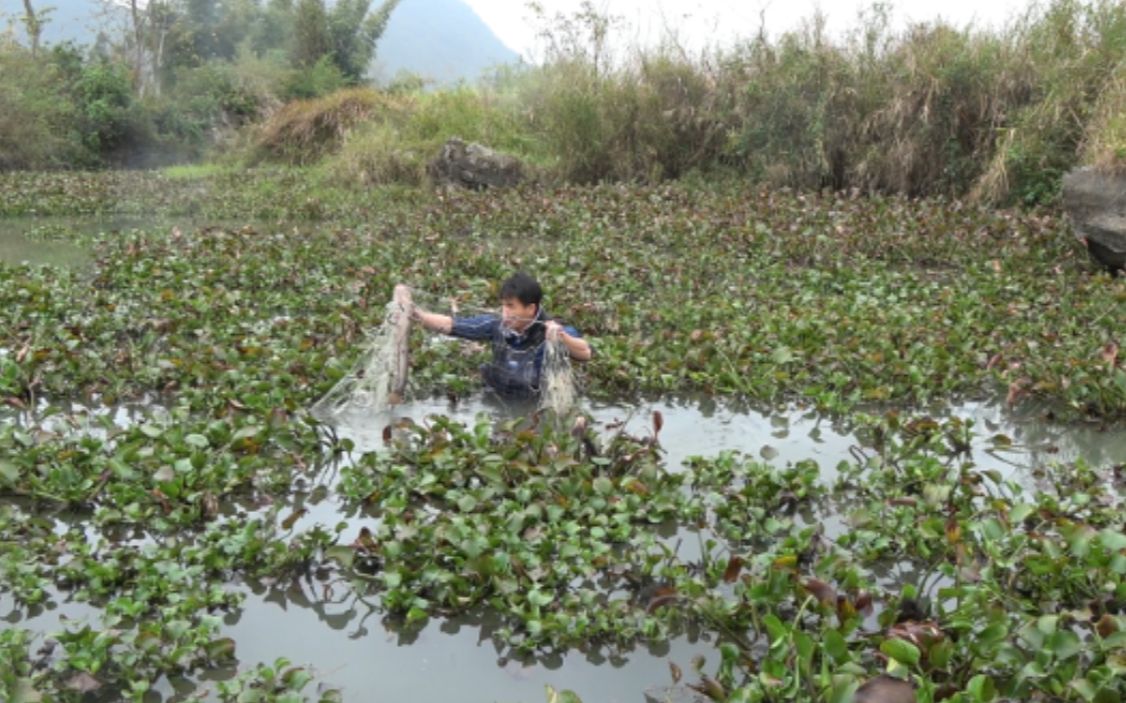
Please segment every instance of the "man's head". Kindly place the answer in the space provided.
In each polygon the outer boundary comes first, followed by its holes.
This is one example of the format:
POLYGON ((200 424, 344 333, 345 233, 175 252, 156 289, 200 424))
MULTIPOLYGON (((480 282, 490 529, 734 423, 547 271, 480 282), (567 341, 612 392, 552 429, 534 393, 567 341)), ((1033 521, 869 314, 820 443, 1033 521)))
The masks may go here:
POLYGON ((522 334, 534 320, 539 312, 543 295, 539 283, 531 276, 523 272, 516 272, 502 283, 500 294, 502 309, 502 321, 504 326, 522 334))

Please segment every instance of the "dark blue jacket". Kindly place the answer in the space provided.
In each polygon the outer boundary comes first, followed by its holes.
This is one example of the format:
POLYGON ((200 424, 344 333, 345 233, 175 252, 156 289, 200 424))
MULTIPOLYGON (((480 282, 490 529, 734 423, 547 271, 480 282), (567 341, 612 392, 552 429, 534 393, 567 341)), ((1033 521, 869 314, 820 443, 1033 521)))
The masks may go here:
MULTIPOLYGON (((541 308, 536 318, 522 334, 503 327, 500 316, 491 314, 454 318, 450 334, 463 339, 492 342, 493 361, 482 366, 481 371, 485 382, 496 391, 504 396, 528 397, 539 393, 545 350, 545 323, 550 319, 541 308)), ((580 333, 573 327, 564 325, 563 330, 571 336, 580 337, 580 333)))

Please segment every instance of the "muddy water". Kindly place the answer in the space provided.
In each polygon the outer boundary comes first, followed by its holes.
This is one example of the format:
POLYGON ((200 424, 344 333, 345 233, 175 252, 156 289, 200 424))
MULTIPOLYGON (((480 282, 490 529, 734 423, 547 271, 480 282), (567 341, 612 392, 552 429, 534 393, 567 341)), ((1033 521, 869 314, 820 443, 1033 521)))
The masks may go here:
MULTIPOLYGON (((571 651, 528 661, 510 661, 489 636, 495 624, 486 613, 453 620, 433 620, 420 632, 404 638, 373 606, 348 593, 326 593, 321 584, 233 585, 246 596, 241 611, 227 615, 223 635, 234 638, 242 668, 283 656, 298 664, 310 664, 322 680, 342 689, 347 701, 406 700, 440 703, 451 700, 539 702, 545 700, 545 685, 571 689, 587 702, 643 701, 646 690, 660 701, 670 681, 669 660, 687 670, 693 657, 702 653, 713 667, 719 659, 709 638, 686 637, 621 653, 571 651)), ((837 463, 854 459, 848 451, 857 439, 831 422, 803 412, 765 414, 706 401, 665 402, 634 405, 598 404, 588 407, 603 434, 622 428, 633 435, 650 434, 654 410, 664 417, 660 438, 669 470, 679 470, 690 455, 712 456, 723 450, 737 450, 779 465, 811 458, 821 467, 823 479, 831 482, 837 463)), ((957 406, 947 414, 973 420, 978 438, 972 456, 979 467, 996 469, 1023 483, 1030 483, 1038 466, 1084 458, 1094 466, 1106 466, 1126 458, 1126 427, 1104 432, 1089 426, 1063 427, 1011 416, 1001 408, 985 404, 957 406), (1012 446, 1000 453, 988 439, 1000 433, 1013 439, 1012 446)), ((398 417, 408 416, 419 422, 438 413, 470 424, 480 415, 508 417, 528 411, 527 407, 505 407, 477 400, 453 406, 443 401, 417 401, 386 412, 345 418, 336 429, 355 443, 357 453, 381 449, 383 428, 398 417)), ((61 629, 63 617, 98 624, 97 613, 60 595, 52 608, 30 615, 14 608, 10 598, 0 595, 0 619, 7 623, 48 633, 61 629)), ((294 499, 309 511, 294 528, 348 523, 344 535, 354 534, 366 522, 363 516, 348 516, 330 491, 314 491, 315 478, 294 499)), ((215 671, 194 686, 186 682, 161 682, 153 701, 173 701, 205 693, 208 678, 223 678, 232 672, 215 671)), ((119 425, 139 421, 136 409, 109 412, 119 425)), ((692 544, 686 539, 681 558, 691 559, 692 544)))
POLYGON ((72 267, 84 264, 89 260, 89 253, 86 248, 75 243, 62 233, 69 231, 70 225, 64 220, 51 221, 23 218, 0 218, 0 263, 15 265, 24 264, 72 267))

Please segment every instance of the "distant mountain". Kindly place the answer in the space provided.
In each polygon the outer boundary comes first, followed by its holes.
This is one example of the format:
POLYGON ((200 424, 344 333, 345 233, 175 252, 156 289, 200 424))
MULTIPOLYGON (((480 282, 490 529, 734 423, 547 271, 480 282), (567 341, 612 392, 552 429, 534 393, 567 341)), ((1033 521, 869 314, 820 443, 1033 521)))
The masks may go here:
MULTIPOLYGON (((442 85, 463 81, 475 81, 485 70, 500 64, 517 62, 518 55, 500 41, 470 7, 460 0, 401 0, 390 19, 385 33, 378 44, 376 60, 371 69, 372 75, 383 83, 405 72, 409 72, 442 85)), ((54 7, 45 24, 42 41, 47 45, 70 40, 80 44, 93 44, 99 30, 112 27, 115 35, 125 26, 128 18, 123 12, 106 10, 108 5, 100 0, 32 0, 36 10, 54 7)), ((6 21, 11 24, 20 41, 27 41, 22 22, 23 8, 22 0, 0 0, 0 33, 6 21)), ((380 0, 372 0, 373 8, 380 0)))
POLYGON ((502 43, 470 7, 460 0, 402 0, 389 20, 386 32, 378 44, 374 75, 382 81, 393 78, 401 72, 410 72, 443 85, 461 80, 473 81, 485 71, 497 65, 518 62, 518 54, 502 43))

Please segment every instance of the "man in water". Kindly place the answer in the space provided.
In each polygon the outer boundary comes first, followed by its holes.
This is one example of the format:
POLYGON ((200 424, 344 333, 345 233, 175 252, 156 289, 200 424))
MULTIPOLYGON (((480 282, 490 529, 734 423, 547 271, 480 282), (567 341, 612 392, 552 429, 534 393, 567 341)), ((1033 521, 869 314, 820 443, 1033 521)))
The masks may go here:
POLYGON ((542 306, 542 288, 533 277, 523 272, 517 272, 504 281, 500 289, 501 315, 487 314, 465 317, 453 317, 424 310, 412 304, 409 289, 401 284, 395 287, 395 296, 410 309, 411 318, 429 330, 469 340, 492 342, 493 361, 481 367, 483 378, 488 386, 504 397, 527 398, 540 393, 546 341, 558 340, 575 361, 588 361, 592 355, 591 347, 575 328, 561 324, 548 316, 542 306))

